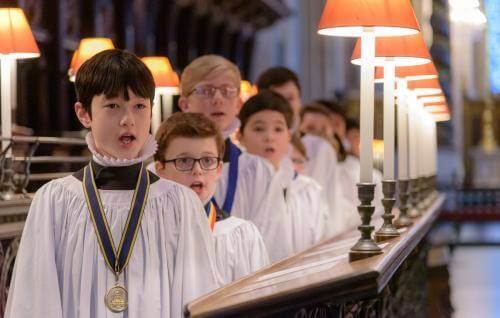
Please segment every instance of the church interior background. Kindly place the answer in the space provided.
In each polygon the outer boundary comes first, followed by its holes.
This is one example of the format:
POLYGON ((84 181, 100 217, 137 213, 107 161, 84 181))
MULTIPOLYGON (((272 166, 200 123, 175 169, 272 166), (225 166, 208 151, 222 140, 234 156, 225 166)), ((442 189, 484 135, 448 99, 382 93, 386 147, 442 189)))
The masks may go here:
MULTIPOLYGON (((12 145, 15 160, 11 177, 16 190, 14 198, 0 198, 0 318, 4 310, 13 263, 30 200, 24 193, 33 193, 45 182, 80 168, 88 159, 83 140, 84 133, 73 112, 74 86, 67 76, 72 57, 82 38, 103 37, 111 39, 115 47, 129 50, 140 56, 167 56, 178 75, 188 63, 200 55, 212 53, 227 57, 240 68, 243 78, 253 83, 262 71, 272 66, 283 65, 297 72, 301 81, 303 102, 323 98, 332 99, 341 105, 349 117, 359 117, 359 68, 349 62, 356 39, 323 37, 317 34, 318 23, 326 1, 317 0, 19 0, 0 4, 23 8, 40 51, 39 58, 17 61, 12 74, 12 135, 18 138, 12 145)), ((480 15, 453 15, 453 2, 476 3, 472 0, 412 0, 413 7, 422 29, 422 33, 440 75, 439 79, 450 108, 451 120, 438 123, 438 153, 437 188, 446 198, 440 209, 440 214, 424 237, 425 245, 417 254, 425 250, 425 306, 418 309, 418 317, 498 317, 500 310, 499 274, 495 267, 500 256, 500 124, 500 0, 479 0, 477 9, 480 15)), ((382 139, 383 90, 377 87, 375 94, 375 139, 382 139)), ((365 300, 345 298, 369 313, 365 300)), ((4 192, 7 169, 2 162, 0 184, 4 192)), ((345 305, 342 310, 350 310, 360 316, 362 312, 345 305)))

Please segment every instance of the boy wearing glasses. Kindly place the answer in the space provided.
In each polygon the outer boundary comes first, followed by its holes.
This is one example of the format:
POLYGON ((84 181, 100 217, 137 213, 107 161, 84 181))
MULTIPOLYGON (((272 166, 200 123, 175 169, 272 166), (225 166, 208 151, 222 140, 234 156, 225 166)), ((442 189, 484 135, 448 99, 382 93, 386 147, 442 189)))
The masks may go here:
POLYGON ((145 64, 133 54, 120 50, 106 50, 86 61, 78 71, 75 84, 77 99, 74 109, 80 122, 91 131, 85 137, 93 158, 86 167, 72 175, 50 181, 38 190, 31 204, 17 256, 5 314, 6 318, 48 318, 143 317, 154 318, 181 317, 186 303, 219 287, 222 283, 218 273, 212 236, 200 202, 193 192, 178 184, 159 178, 145 169, 144 161, 153 155, 157 147, 156 141, 149 133, 151 118, 151 108, 155 87, 153 77, 145 64))
POLYGON ((181 73, 179 106, 183 112, 204 114, 210 120, 217 125, 225 141, 222 173, 215 192, 215 201, 222 210, 230 215, 239 217, 253 222, 261 232, 272 262, 290 255, 293 251, 292 233, 289 224, 289 218, 285 208, 270 194, 277 185, 271 182, 275 173, 273 168, 262 158, 241 151, 235 144, 231 142, 230 136, 238 130, 240 123, 237 117, 242 105, 239 95, 241 76, 237 66, 223 57, 215 55, 207 55, 194 59, 181 73))
POLYGON ((156 135, 159 147, 155 155, 155 168, 158 175, 162 177, 181 184, 192 189, 196 193, 203 204, 215 239, 216 255, 220 273, 227 284, 255 271, 269 264, 267 251, 259 231, 253 223, 232 216, 228 217, 216 204, 211 201, 222 170, 222 158, 224 151, 224 141, 216 125, 203 115, 194 113, 176 113, 163 122, 156 135))
POLYGON ((244 105, 240 113, 241 127, 238 137, 249 153, 263 157, 272 165, 275 171, 274 181, 278 186, 272 188, 274 200, 283 204, 290 219, 290 224, 292 231, 294 252, 299 252, 315 244, 323 237, 328 215, 327 203, 323 200, 321 187, 312 179, 297 173, 289 156, 291 149, 291 133, 290 128, 293 121, 293 112, 288 102, 280 95, 269 90, 265 90, 250 98, 244 105))

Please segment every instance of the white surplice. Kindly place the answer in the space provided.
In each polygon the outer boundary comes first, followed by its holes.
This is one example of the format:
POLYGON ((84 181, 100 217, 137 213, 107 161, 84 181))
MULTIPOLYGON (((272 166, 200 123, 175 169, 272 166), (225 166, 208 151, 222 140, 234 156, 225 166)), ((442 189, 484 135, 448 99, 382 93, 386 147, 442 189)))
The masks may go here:
POLYGON ((358 216, 356 208, 356 201, 352 201, 342 195, 342 188, 349 185, 344 184, 339 177, 339 169, 336 152, 331 144, 323 138, 312 135, 306 135, 302 137, 302 141, 306 149, 308 160, 306 168, 306 174, 317 182, 322 187, 325 199, 329 208, 329 217, 325 235, 328 237, 342 233, 350 228, 349 220, 358 216))
MULTIPOLYGON (((261 234, 269 254, 270 262, 274 262, 292 254, 293 250, 291 227, 286 205, 283 195, 283 188, 279 178, 275 178, 276 174, 273 167, 270 162, 260 157, 244 152, 239 156, 238 169, 238 180, 232 209, 229 215, 238 217, 250 221, 255 224, 261 234)), ((224 163, 221 177, 218 182, 215 197, 219 207, 222 207, 226 194, 228 183, 229 163, 224 163)))
MULTIPOLYGON (((146 317, 150 318, 181 317, 185 303, 217 288, 222 283, 217 271, 213 238, 201 202, 190 189, 162 179, 151 184, 136 242, 128 265, 118 281, 128 289, 128 310, 124 313, 113 313, 105 306, 104 299, 107 291, 115 285, 114 273, 106 267, 89 214, 84 197, 82 182, 71 175, 48 183, 38 190, 30 208, 20 245, 11 284, 5 318, 91 318, 146 317)), ((114 240, 118 243, 126 221, 133 193, 133 190, 98 190, 114 240)))
POLYGON ((268 253, 260 232, 253 223, 234 216, 231 216, 223 220, 216 222, 213 233, 215 241, 216 258, 220 273, 226 283, 229 283, 258 270, 270 264, 268 253))

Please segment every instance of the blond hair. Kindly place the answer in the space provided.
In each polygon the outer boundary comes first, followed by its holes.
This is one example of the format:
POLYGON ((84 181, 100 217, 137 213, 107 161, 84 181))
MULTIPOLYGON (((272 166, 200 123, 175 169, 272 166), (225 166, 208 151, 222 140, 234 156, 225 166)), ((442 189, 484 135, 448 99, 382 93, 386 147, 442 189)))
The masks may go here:
POLYGON ((197 84, 213 73, 228 72, 233 76, 235 87, 240 88, 241 76, 239 69, 236 65, 224 57, 216 55, 204 55, 193 60, 182 72, 180 82, 180 94, 185 97, 189 95, 194 89, 197 84))

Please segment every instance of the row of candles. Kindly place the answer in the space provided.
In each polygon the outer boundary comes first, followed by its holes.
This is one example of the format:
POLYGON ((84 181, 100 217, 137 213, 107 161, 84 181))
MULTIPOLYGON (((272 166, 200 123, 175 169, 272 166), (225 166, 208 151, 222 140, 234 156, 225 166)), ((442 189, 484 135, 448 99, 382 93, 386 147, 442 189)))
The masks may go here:
POLYGON ((328 0, 324 7, 317 32, 321 35, 359 38, 350 61, 361 67, 360 100, 360 162, 361 168, 358 186, 358 196, 361 203, 358 208, 363 224, 357 228, 361 231, 361 238, 351 249, 349 255, 351 261, 380 254, 383 250, 374 242, 387 240, 400 236, 396 227, 410 226, 413 222, 411 218, 419 216, 423 208, 427 207, 436 195, 432 189, 437 169, 437 144, 436 121, 449 120, 449 111, 428 49, 425 44, 411 4, 408 0, 328 0), (372 147, 374 128, 374 89, 376 81, 384 84, 383 130, 384 138, 384 151, 382 188, 384 195, 382 202, 385 210, 383 226, 372 237, 373 227, 369 224, 374 210, 373 157, 372 147), (399 182, 400 216, 393 222, 393 208, 396 201, 396 186, 399 182), (395 168, 396 126, 398 158, 397 181, 395 168))

